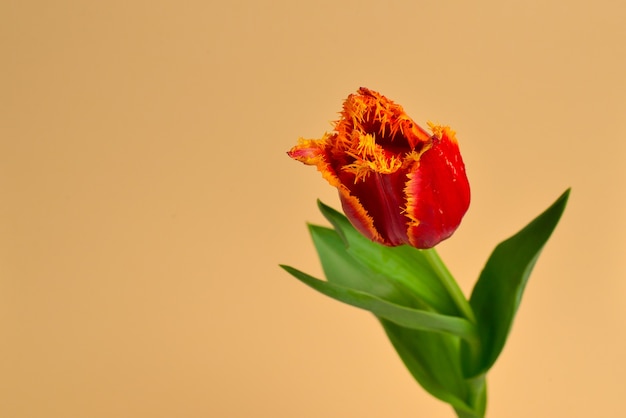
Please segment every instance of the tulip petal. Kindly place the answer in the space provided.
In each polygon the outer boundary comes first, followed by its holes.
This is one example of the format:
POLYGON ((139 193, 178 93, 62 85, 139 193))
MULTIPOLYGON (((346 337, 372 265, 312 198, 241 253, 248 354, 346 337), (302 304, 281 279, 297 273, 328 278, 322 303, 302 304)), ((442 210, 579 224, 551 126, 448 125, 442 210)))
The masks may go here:
POLYGON ((411 220, 401 211, 406 204, 404 190, 407 177, 405 171, 398 171, 391 174, 385 174, 373 173, 363 180, 349 186, 350 190, 355 196, 359 196, 359 201, 366 212, 373 220, 374 226, 380 235, 384 244, 394 246, 403 244, 408 242, 407 225, 411 220))
POLYGON ((342 185, 338 188, 343 211, 355 228, 370 240, 381 243, 385 243, 385 239, 383 238, 375 227, 373 217, 369 215, 358 198, 351 194, 347 187, 342 185))
POLYGON ((469 183, 466 176, 465 169, 453 131, 447 127, 433 126, 435 141, 432 147, 422 154, 417 168, 408 175, 409 179, 406 186, 406 194, 408 199, 407 214, 412 220, 408 233, 410 244, 420 249, 430 248, 452 235, 460 223, 469 206, 470 200, 470 192, 469 183))
MULTIPOLYGON (((371 240, 383 243, 384 240, 375 228, 372 217, 367 212, 359 200, 350 191, 343 181, 338 177, 337 172, 331 163, 332 159, 332 147, 328 144, 336 138, 327 134, 320 140, 315 140, 299 139, 298 145, 292 148, 288 153, 290 157, 299 161, 307 165, 315 165, 330 185, 337 188, 344 211, 355 227, 360 232, 371 240)), ((354 176, 353 174, 349 183, 354 183, 354 176)), ((342 177, 346 177, 345 172, 342 177)))

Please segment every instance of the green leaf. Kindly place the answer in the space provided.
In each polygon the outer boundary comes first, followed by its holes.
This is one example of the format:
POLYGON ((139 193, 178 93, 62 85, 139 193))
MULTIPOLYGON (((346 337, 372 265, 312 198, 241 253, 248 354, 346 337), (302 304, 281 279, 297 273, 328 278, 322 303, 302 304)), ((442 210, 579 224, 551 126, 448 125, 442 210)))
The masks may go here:
POLYGON ((387 277, 393 281, 394 285, 404 293, 421 302, 422 307, 430 309, 446 315, 463 316, 446 288, 442 283, 436 271, 434 271, 429 261, 421 251, 406 245, 394 247, 388 247, 371 241, 364 236, 354 228, 344 215, 318 201, 318 205, 322 213, 334 227, 347 246, 348 253, 360 262, 373 273, 387 277))
POLYGON ((484 417, 485 399, 486 394, 483 377, 479 393, 475 393, 475 382, 464 379, 460 362, 459 349, 459 340, 447 335, 408 329, 386 320, 380 320, 391 342, 409 371, 425 390, 435 397, 451 405, 455 410, 463 412, 463 416, 474 417, 484 417))
POLYGON ((368 293, 317 279, 292 267, 281 265, 281 267, 307 285, 325 295, 350 305, 370 311, 379 319, 395 349, 412 375, 424 389, 439 399, 450 404, 457 410, 466 413, 468 417, 482 417, 481 413, 476 411, 471 405, 474 400, 471 382, 464 379, 459 355, 460 337, 476 343, 475 327, 468 321, 462 318, 443 315, 432 312, 409 308, 395 304, 368 293))
POLYGON ((312 225, 308 226, 323 268, 327 281, 320 280, 288 266, 280 266, 306 284, 325 295, 350 305, 370 311, 379 319, 392 343, 406 366, 417 381, 432 395, 452 405, 456 411, 466 417, 483 417, 485 401, 484 378, 468 380, 464 377, 460 354, 461 341, 468 341, 469 345, 475 346, 479 343, 475 327, 469 318, 474 318, 468 303, 463 296, 464 305, 471 315, 459 315, 463 310, 451 296, 450 287, 445 285, 445 280, 453 280, 446 268, 433 250, 424 252, 408 246, 386 247, 370 241, 354 228, 344 215, 320 203, 320 209, 335 229, 312 225), (477 380, 483 383, 480 390, 475 389, 477 380))
POLYGON ((282 265, 282 268, 307 285, 325 295, 345 303, 371 312, 378 317, 385 319, 407 329, 421 330, 448 334, 469 340, 476 339, 474 327, 470 322, 464 319, 405 307, 386 301, 376 296, 360 291, 317 279, 292 267, 282 265))
POLYGON ((403 306, 418 307, 418 302, 412 299, 409 294, 404 293, 386 276, 376 273, 367 268, 347 251, 346 244, 335 230, 315 225, 309 225, 309 230, 320 260, 326 279, 330 282, 346 287, 372 294, 386 300, 391 301, 403 306))
POLYGON ((474 288, 470 301, 476 317, 481 347, 477 351, 464 343, 462 353, 466 376, 475 376, 484 373, 492 367, 504 346, 518 308, 528 279, 542 249, 555 228, 566 206, 570 190, 568 189, 545 211, 515 235, 499 244, 490 256, 474 288))

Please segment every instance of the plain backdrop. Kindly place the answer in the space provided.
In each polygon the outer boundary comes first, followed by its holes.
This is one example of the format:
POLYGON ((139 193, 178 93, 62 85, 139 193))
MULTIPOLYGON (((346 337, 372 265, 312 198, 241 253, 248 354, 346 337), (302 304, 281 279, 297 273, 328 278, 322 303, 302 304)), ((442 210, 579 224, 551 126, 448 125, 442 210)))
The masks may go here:
POLYGON ((621 1, 448 1, 444 0, 318 1, 4 1, 0 7, 0 416, 10 418, 148 417, 301 418, 453 417, 451 408, 427 395, 410 377, 372 315, 318 295, 277 267, 284 262, 321 277, 321 271, 304 223, 325 223, 315 206, 317 197, 337 208, 337 196, 315 169, 290 160, 284 153, 301 137, 315 138, 330 130, 345 97, 364 85, 400 103, 419 125, 431 120, 456 129, 472 187, 472 204, 458 232, 438 249, 468 295, 492 247, 518 230, 571 186, 571 200, 562 220, 536 266, 506 348, 489 375, 489 417, 618 417, 626 408, 625 168, 626 146, 626 8, 621 1))

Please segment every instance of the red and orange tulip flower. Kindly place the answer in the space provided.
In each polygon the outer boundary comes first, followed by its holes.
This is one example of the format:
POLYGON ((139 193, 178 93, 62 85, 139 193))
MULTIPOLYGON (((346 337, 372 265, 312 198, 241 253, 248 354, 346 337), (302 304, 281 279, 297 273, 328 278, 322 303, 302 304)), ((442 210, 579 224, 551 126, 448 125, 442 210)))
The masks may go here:
POLYGON ((350 95, 344 103, 340 119, 336 122, 334 131, 318 140, 300 139, 298 144, 288 152, 289 156, 308 165, 315 165, 329 183, 338 189, 344 212, 355 228, 371 240, 390 246, 408 244, 421 249, 430 248, 452 235, 459 225, 470 204, 470 189, 464 165, 454 133, 449 127, 429 124, 431 134, 421 128, 404 112, 403 108, 380 94, 366 88, 360 88, 357 94, 350 95))

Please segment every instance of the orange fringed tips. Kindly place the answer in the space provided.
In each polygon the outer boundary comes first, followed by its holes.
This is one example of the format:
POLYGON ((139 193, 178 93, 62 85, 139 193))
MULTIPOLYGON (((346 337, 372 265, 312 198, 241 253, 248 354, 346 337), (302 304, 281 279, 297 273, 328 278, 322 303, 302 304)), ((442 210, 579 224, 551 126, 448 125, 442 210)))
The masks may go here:
POLYGON ((301 140, 287 153, 290 157, 309 165, 315 165, 329 183, 338 189, 344 212, 355 228, 371 240, 390 246, 408 244, 421 249, 430 248, 452 235, 459 225, 470 204, 470 190, 465 168, 454 133, 450 128, 429 124, 432 133, 428 133, 409 118, 401 107, 378 93, 361 87, 356 94, 351 94, 344 103, 340 119, 336 122, 334 131, 318 140, 301 140))

